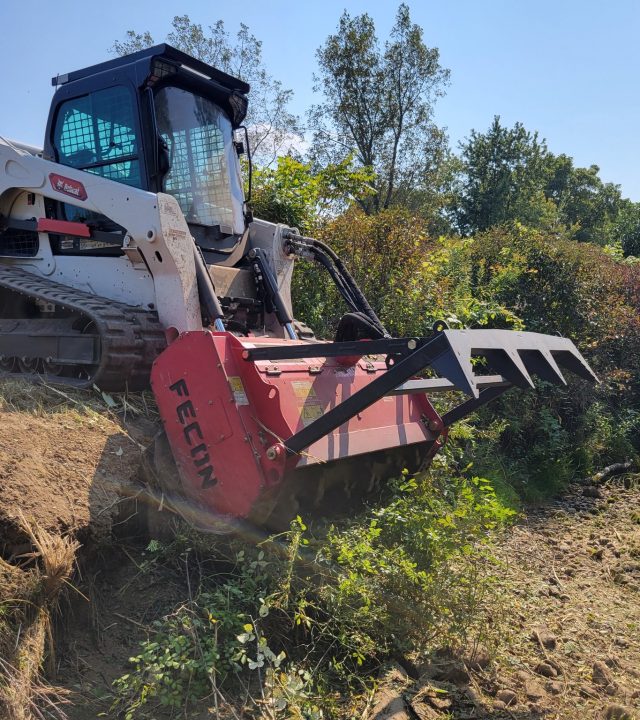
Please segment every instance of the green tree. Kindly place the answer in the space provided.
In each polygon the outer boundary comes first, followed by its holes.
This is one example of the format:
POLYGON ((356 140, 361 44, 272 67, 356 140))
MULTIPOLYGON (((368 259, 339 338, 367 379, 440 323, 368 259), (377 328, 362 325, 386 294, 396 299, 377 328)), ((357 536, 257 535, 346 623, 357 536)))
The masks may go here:
POLYGON ((632 210, 625 210, 626 222, 619 215, 625 207, 618 185, 602 182, 597 164, 586 168, 575 167, 573 159, 565 154, 555 155, 548 151, 546 142, 517 122, 512 128, 503 127, 497 115, 487 133, 473 132, 461 147, 458 186, 452 197, 452 213, 461 232, 470 234, 507 223, 518 221, 530 227, 562 232, 575 240, 593 242, 603 245, 614 242, 623 222, 625 234, 634 237, 632 210))
POLYGON ((621 204, 621 208, 612 231, 613 238, 620 242, 625 255, 640 257, 640 203, 635 203, 625 198, 621 204))
POLYGON ((570 236, 577 240, 593 242, 603 245, 616 238, 612 236, 622 205, 620 186, 612 183, 604 183, 598 174, 599 170, 598 165, 592 165, 588 168, 575 168, 571 157, 562 154, 557 156, 549 155, 547 159, 548 177, 545 188, 545 196, 554 202, 558 210, 558 219, 570 232, 570 236))
MULTIPOLYGON (((171 30, 165 39, 168 43, 192 56, 251 84, 249 111, 245 122, 249 131, 252 153, 259 164, 267 165, 275 162, 278 155, 288 151, 301 135, 299 119, 289 111, 288 106, 293 94, 292 90, 285 89, 280 81, 274 79, 263 66, 262 51, 262 42, 251 33, 247 25, 242 24, 234 37, 227 31, 223 21, 219 20, 205 30, 201 25, 192 21, 188 15, 174 17, 171 30)), ((129 29, 124 40, 114 42, 111 51, 122 56, 154 45, 154 39, 148 31, 140 33, 129 29)))
POLYGON ((499 116, 495 116, 487 133, 479 133, 473 130, 469 138, 461 147, 461 172, 458 189, 453 202, 453 213, 461 233, 470 234, 515 220, 535 226, 552 219, 555 214, 554 208, 545 196, 544 189, 549 154, 544 140, 540 140, 537 133, 530 133, 518 121, 512 129, 501 125, 499 116))
POLYGON ((407 204, 414 192, 432 189, 438 184, 438 173, 446 148, 446 136, 433 122, 433 105, 448 83, 449 71, 440 66, 438 50, 424 44, 422 28, 411 22, 408 5, 400 4, 388 41, 380 48, 372 18, 367 14, 352 17, 345 11, 340 19, 336 34, 330 35, 317 53, 319 68, 315 89, 324 94, 324 101, 310 110, 310 124, 313 131, 312 157, 319 164, 338 163, 352 154, 362 166, 372 168, 377 175, 375 195, 360 202, 367 212, 377 211, 397 203, 407 204))

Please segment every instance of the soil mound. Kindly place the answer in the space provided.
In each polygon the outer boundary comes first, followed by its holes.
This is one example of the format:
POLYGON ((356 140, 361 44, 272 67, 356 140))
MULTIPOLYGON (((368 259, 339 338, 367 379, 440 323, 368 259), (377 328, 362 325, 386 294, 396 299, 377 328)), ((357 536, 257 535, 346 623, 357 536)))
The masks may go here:
POLYGON ((86 392, 64 393, 57 389, 12 382, 0 383, 0 524, 1 552, 6 557, 25 540, 17 519, 20 512, 50 532, 71 533, 83 540, 90 538, 99 541, 109 536, 114 518, 120 511, 122 502, 137 492, 136 480, 139 473, 143 447, 150 442, 155 426, 152 420, 130 411, 127 423, 110 411, 103 396, 86 392))

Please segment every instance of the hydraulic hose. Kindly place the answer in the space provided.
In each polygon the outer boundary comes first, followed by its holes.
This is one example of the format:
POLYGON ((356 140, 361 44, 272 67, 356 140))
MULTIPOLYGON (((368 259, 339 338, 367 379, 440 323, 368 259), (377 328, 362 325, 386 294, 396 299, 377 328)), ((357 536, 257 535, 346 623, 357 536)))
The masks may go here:
POLYGON ((274 311, 279 322, 284 327, 290 340, 298 340, 297 335, 293 327, 293 319, 280 292, 277 281, 261 248, 254 248, 249 252, 248 256, 253 264, 254 276, 258 284, 264 293, 267 303, 267 307, 271 306, 274 311))
POLYGON ((283 236, 292 242, 293 249, 295 250, 295 244, 299 244, 312 255, 313 259, 321 263, 329 272, 336 285, 347 303, 354 311, 363 313, 380 332, 383 337, 390 337, 390 335, 370 305, 354 279, 336 253, 327 245, 321 241, 309 237, 305 237, 290 231, 283 236), (333 272, 329 268, 326 259, 333 264, 333 272), (336 276, 340 277, 340 282, 336 281, 336 276))
POLYGON ((340 293, 347 304, 353 311, 358 312, 360 309, 357 301, 350 289, 345 283, 343 279, 328 256, 322 251, 316 248, 311 248, 312 252, 316 261, 323 265, 332 278, 340 293))

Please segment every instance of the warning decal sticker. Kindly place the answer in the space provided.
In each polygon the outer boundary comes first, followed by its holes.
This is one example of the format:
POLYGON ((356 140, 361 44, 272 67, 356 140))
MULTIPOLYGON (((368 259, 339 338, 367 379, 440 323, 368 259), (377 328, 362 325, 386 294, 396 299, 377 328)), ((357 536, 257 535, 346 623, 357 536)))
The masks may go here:
POLYGON ((305 427, 322 416, 324 411, 320 405, 304 405, 301 409, 301 418, 302 422, 305 427))
POLYGON ((307 381, 292 381, 291 384, 292 388, 296 397, 305 401, 310 400, 312 401, 316 399, 316 394, 311 382, 307 381))
POLYGON ((243 384, 239 376, 229 376, 229 383, 234 396, 235 402, 237 406, 241 406, 248 405, 249 403, 247 396, 245 392, 243 384))

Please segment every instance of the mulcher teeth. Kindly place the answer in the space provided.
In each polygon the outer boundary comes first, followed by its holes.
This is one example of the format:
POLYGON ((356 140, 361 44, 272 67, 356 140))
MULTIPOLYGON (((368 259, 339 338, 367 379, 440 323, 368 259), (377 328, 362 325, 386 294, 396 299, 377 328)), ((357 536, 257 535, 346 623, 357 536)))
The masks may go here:
POLYGON ((560 366, 587 380, 598 382, 597 378, 571 340, 557 336, 526 332, 517 332, 505 330, 446 330, 442 332, 447 338, 449 349, 430 363, 431 367, 461 390, 475 398, 479 397, 480 391, 477 385, 478 375, 474 374, 472 358, 485 358, 493 370, 498 372, 513 385, 525 388, 534 386, 531 373, 551 383, 567 385, 560 366))

